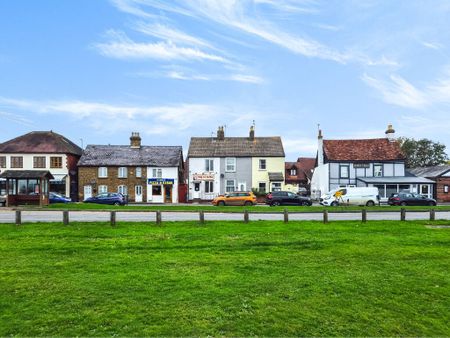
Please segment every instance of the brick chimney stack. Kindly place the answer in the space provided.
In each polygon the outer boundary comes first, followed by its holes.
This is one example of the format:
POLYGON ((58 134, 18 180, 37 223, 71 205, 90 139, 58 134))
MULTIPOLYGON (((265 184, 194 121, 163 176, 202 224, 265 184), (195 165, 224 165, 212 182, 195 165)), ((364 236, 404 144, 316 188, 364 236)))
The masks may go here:
POLYGON ((224 140, 225 137, 224 128, 223 126, 219 126, 218 128, 217 135, 217 140, 224 140))
POLYGON ((130 148, 135 149, 140 149, 141 147, 141 139, 138 132, 132 132, 130 139, 130 148))
POLYGON ((252 142, 255 138, 255 130, 254 126, 251 126, 250 129, 249 134, 249 138, 252 142))

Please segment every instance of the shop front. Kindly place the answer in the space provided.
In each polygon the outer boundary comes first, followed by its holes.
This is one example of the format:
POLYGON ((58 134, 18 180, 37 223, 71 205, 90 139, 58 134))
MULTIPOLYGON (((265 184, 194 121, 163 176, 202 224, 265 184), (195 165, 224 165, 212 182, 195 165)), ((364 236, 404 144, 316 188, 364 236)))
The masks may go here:
MULTIPOLYGON (((192 198, 195 200, 213 200, 217 194, 218 187, 215 187, 215 173, 194 173, 192 176, 192 198)), ((231 190, 234 191, 234 182, 232 185, 233 189, 231 190)))
POLYGON ((177 203, 177 197, 175 179, 171 178, 148 178, 148 202, 155 203, 177 203))

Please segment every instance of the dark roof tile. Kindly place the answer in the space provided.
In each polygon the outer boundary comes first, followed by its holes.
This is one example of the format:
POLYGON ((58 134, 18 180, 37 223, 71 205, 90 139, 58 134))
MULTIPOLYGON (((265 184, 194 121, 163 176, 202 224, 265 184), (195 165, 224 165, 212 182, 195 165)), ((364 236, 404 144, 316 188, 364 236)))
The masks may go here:
POLYGON ((328 161, 371 161, 404 160, 405 158, 397 141, 392 142, 385 138, 381 138, 377 139, 342 140, 324 140, 323 143, 325 156, 328 161))

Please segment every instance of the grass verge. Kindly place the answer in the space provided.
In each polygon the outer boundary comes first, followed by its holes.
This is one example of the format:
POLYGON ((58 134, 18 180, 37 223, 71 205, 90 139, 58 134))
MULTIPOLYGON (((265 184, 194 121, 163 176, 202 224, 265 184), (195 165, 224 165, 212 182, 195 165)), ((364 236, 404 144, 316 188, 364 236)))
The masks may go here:
MULTIPOLYGON (((364 224, 357 222, 336 222, 326 225, 316 222, 291 222, 287 224, 265 221, 246 224, 239 222, 208 222, 205 227, 193 222, 165 223, 164 227, 120 223, 114 228, 98 223, 64 225, 58 224, 27 224, 23 226, 0 225, 0 247, 2 258, 0 265, 0 336, 207 336, 450 336, 450 228, 426 228, 427 222, 409 222, 375 221, 364 224)), ((445 225, 450 223, 441 221, 430 224, 445 225)))

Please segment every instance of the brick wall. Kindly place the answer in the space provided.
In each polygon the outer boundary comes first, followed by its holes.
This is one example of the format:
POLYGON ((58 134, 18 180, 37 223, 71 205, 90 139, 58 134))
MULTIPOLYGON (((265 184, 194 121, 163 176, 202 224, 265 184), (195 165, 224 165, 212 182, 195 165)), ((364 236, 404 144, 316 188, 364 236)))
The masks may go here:
POLYGON ((118 192, 118 186, 123 185, 127 186, 128 192, 128 198, 129 202, 135 202, 135 185, 142 185, 143 202, 147 202, 147 184, 146 180, 147 174, 147 167, 141 167, 141 177, 137 178, 135 175, 135 171, 136 167, 127 167, 128 173, 127 178, 118 178, 118 167, 108 167, 108 178, 98 178, 98 167, 78 167, 78 183, 79 200, 84 201, 84 185, 92 185, 94 195, 98 194, 98 185, 106 185, 108 188, 108 192, 118 192))
POLYGON ((450 191, 447 193, 444 192, 444 189, 445 185, 449 186, 449 190, 450 188, 450 177, 446 178, 442 177, 436 179, 436 189, 437 201, 440 202, 450 202, 450 191))

